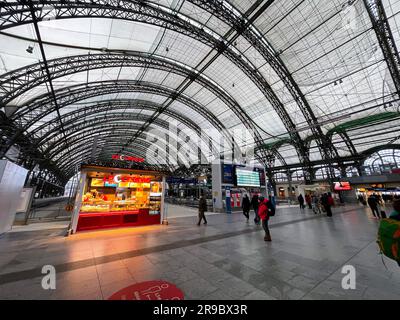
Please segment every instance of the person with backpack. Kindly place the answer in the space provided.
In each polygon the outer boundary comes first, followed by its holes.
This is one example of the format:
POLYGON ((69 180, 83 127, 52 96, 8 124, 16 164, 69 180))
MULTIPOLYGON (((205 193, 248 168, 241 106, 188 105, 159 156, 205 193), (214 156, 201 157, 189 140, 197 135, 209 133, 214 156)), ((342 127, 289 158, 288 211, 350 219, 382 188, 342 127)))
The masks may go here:
POLYGON ((259 216, 262 221, 262 225, 265 232, 264 241, 268 242, 272 241, 270 233, 268 224, 270 217, 275 215, 275 209, 272 204, 269 200, 262 197, 260 199, 260 204, 258 210, 258 214, 259 216))
POLYGON ((391 259, 396 261, 400 267, 400 264, 400 208, 400 200, 396 199, 393 203, 393 207, 394 211, 390 215, 389 219, 382 219, 379 226, 377 242, 379 246, 381 253, 391 259))
POLYGON ((246 218, 247 220, 247 224, 249 221, 249 214, 251 206, 251 203, 249 198, 247 194, 246 194, 243 199, 242 204, 243 214, 246 218))
POLYGON ((258 215, 259 203, 259 198, 257 194, 256 194, 252 197, 251 204, 255 213, 255 217, 254 221, 256 225, 259 225, 260 223, 260 219, 258 215))

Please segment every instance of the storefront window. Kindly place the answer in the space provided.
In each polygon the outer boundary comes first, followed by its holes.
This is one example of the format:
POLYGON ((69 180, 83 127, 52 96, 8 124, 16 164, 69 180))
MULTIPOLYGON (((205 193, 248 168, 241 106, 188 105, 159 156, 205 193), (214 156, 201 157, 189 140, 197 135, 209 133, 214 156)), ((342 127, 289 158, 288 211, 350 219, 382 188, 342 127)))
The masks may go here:
POLYGON ((122 174, 113 175, 109 174, 102 174, 102 176, 94 172, 88 173, 85 186, 85 190, 82 201, 81 212, 84 213, 134 211, 141 209, 149 209, 149 214, 159 214, 161 203, 161 183, 160 178, 153 176, 144 176, 129 174, 126 175, 122 174))
POLYGON ((400 168, 400 150, 394 149, 386 149, 388 150, 383 150, 375 153, 370 156, 364 163, 364 170, 367 175, 378 174, 388 173, 393 169, 400 168))

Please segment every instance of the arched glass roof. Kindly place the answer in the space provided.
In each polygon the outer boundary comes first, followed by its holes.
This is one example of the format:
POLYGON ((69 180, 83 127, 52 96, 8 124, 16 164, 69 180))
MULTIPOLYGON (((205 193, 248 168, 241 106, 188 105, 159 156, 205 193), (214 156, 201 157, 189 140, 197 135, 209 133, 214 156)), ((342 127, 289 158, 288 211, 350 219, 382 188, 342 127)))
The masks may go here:
POLYGON ((70 178, 76 165, 92 154, 92 144, 97 135, 102 141, 95 154, 99 160, 107 159, 110 154, 128 150, 131 154, 145 156, 143 137, 153 128, 164 128, 169 123, 176 123, 177 130, 185 132, 186 138, 176 138, 177 143, 184 145, 191 139, 191 149, 200 141, 211 149, 202 148, 203 156, 208 159, 232 153, 232 146, 223 145, 214 133, 219 132, 236 148, 255 148, 254 161, 278 167, 290 166, 294 168, 317 166, 322 162, 337 163, 361 158, 375 147, 399 143, 399 122, 400 59, 397 49, 400 39, 400 0, 322 0, 238 1, 165 0, 139 1, 109 0, 51 1, 2 1, 0 11, 0 93, 2 143, 2 157, 13 146, 17 145, 25 157, 35 149, 35 157, 60 168, 70 178), (240 134, 248 129, 250 135, 240 134), (64 163, 67 153, 70 161, 64 163))

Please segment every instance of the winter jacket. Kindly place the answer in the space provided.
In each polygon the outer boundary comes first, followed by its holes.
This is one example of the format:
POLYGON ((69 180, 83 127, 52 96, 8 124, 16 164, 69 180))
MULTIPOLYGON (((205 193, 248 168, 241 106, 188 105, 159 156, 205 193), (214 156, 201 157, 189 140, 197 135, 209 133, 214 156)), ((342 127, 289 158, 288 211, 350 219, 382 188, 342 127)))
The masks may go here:
POLYGON ((269 201, 268 199, 264 199, 264 201, 259 205, 258 214, 261 219, 261 220, 266 221, 264 220, 269 220, 269 205, 270 207, 269 201))
POLYGON ((199 212, 202 212, 203 213, 207 211, 208 210, 207 203, 205 198, 200 198, 199 203, 199 212))
POLYGON ((251 204, 254 210, 257 210, 259 206, 259 204, 258 199, 259 199, 257 195, 254 195, 251 201, 251 204))
POLYGON ((242 206, 243 210, 250 210, 251 204, 249 198, 245 197, 244 197, 242 202, 242 206))

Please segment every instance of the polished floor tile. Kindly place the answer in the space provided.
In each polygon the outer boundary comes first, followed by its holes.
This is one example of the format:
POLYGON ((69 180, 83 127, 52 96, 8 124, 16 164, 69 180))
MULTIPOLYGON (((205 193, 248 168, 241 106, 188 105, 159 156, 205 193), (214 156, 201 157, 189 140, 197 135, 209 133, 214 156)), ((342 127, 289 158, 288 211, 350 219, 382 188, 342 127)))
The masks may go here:
POLYGON ((196 217, 189 214, 177 214, 178 218, 170 219, 168 226, 156 226, 80 233, 66 238, 62 230, 33 230, 8 233, 0 238, 0 299, 66 299, 89 300, 107 299, 114 293, 132 284, 154 280, 164 280, 174 284, 183 291, 186 299, 216 300, 327 299, 400 299, 400 269, 396 263, 385 258, 385 268, 375 242, 378 224, 364 208, 347 206, 335 209, 334 217, 330 219, 322 215, 316 216, 309 211, 302 215, 297 208, 279 209, 270 224, 273 243, 264 243, 262 228, 246 222, 240 213, 229 215, 221 214, 208 216, 208 226, 196 227, 196 217), (45 265, 53 265, 56 270, 56 290, 43 290, 41 268, 45 265), (341 283, 344 276, 341 271, 344 265, 353 265, 356 270, 356 290, 343 290, 341 283))

